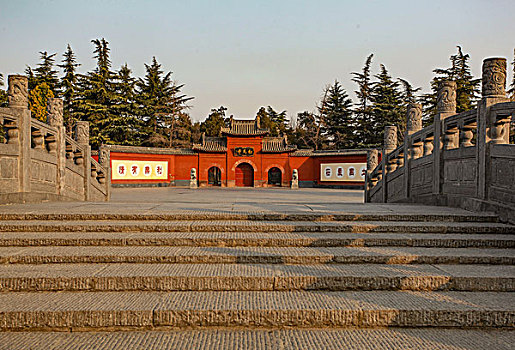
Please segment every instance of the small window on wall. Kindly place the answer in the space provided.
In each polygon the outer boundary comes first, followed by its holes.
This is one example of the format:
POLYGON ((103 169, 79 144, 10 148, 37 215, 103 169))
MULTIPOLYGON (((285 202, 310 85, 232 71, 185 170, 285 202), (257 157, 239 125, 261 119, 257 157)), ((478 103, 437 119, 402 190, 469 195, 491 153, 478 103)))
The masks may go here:
POLYGON ((221 186, 221 171, 218 167, 212 166, 214 167, 209 168, 208 173, 208 185, 217 186, 221 186))
POLYGON ((268 172, 268 184, 271 185, 277 186, 281 186, 282 180, 282 174, 280 169, 276 167, 272 167, 268 172))

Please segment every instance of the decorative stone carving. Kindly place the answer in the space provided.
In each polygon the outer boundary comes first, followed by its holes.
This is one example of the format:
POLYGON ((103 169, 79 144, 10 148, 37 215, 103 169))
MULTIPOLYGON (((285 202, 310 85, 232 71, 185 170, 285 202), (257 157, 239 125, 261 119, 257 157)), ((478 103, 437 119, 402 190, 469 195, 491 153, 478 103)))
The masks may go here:
POLYGON ((14 108, 28 108, 28 78, 24 76, 18 75, 8 75, 8 103, 9 107, 14 108))
POLYGON ((490 97, 494 96, 505 97, 506 73, 506 59, 502 58, 488 58, 483 61, 482 72, 482 97, 490 97))
POLYGON ((196 169, 194 168, 192 168, 190 172, 190 182, 189 187, 192 188, 196 188, 198 187, 197 182, 197 176, 196 169))
POLYGON ((58 98, 49 98, 47 108, 48 113, 47 118, 47 123, 52 126, 57 127, 63 126, 63 100, 58 98))
POLYGON ((376 149, 367 151, 367 171, 370 172, 372 171, 377 167, 378 163, 378 150, 374 150, 376 149))
POLYGON ((292 173, 292 177, 291 188, 293 189, 297 189, 299 188, 298 179, 298 171, 297 169, 293 169, 292 173))
POLYGON ((397 127, 395 126, 387 126, 385 127, 384 136, 384 148, 386 152, 387 153, 388 153, 394 150, 397 146, 397 127))
POLYGON ((410 103, 407 108, 407 131, 408 135, 410 135, 422 129, 422 105, 417 103, 410 103))
POLYGON ((99 164, 103 166, 104 168, 108 168, 109 166, 110 151, 104 148, 100 148, 99 153, 99 164))
POLYGON ((476 129, 475 123, 474 125, 468 124, 464 124, 460 129, 459 135, 460 137, 460 147, 469 147, 474 146, 473 142, 472 142, 474 135, 473 131, 476 129))
POLYGON ((78 121, 75 127, 75 139, 79 144, 84 145, 89 145, 89 122, 85 121, 78 121))
POLYGON ((430 155, 433 153, 434 145, 434 138, 431 134, 430 136, 426 136, 424 139, 424 151, 423 155, 425 156, 430 155))
POLYGON ((452 81, 441 81, 439 87, 438 91, 437 104, 437 113, 456 113, 456 82, 452 81))

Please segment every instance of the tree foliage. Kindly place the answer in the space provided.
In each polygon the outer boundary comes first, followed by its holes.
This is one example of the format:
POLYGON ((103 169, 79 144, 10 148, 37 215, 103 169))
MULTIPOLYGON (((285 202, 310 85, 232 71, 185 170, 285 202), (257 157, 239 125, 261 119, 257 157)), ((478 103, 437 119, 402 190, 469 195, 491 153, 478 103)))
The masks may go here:
POLYGON ((218 107, 220 108, 215 109, 213 108, 208 116, 204 122, 199 125, 201 133, 205 133, 206 136, 215 137, 220 135, 220 131, 222 127, 226 126, 228 122, 228 118, 226 118, 226 114, 227 108, 223 106, 218 107))
POLYGON ((431 92, 422 96, 422 101, 426 123, 432 123, 436 112, 437 99, 438 91, 438 87, 441 81, 448 80, 455 81, 457 86, 456 95, 456 112, 459 113, 474 108, 479 98, 479 88, 481 80, 473 77, 470 70, 469 62, 470 58, 469 54, 464 54, 461 47, 457 46, 458 53, 450 56, 451 67, 447 68, 437 68, 433 71, 436 75, 431 82, 431 92))
POLYGON ((47 109, 48 99, 55 97, 51 89, 47 83, 43 82, 39 84, 33 89, 29 93, 29 108, 31 112, 32 117, 44 122, 46 122, 47 118, 47 109))
POLYGON ((354 146, 354 131, 355 127, 353 118, 353 114, 351 109, 352 105, 352 101, 347 94, 339 82, 336 79, 334 84, 327 87, 327 93, 324 98, 319 107, 319 112, 325 124, 325 129, 326 135, 331 142, 333 148, 339 149, 344 148, 349 148, 354 146))

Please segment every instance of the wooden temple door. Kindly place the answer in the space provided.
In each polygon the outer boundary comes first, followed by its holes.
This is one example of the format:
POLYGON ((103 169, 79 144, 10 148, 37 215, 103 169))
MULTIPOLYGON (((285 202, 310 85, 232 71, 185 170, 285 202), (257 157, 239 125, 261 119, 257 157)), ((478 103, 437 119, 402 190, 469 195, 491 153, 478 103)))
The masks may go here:
POLYGON ((252 167, 247 163, 243 163, 239 165, 238 165, 235 170, 235 185, 238 187, 253 187, 254 179, 254 171, 252 167))

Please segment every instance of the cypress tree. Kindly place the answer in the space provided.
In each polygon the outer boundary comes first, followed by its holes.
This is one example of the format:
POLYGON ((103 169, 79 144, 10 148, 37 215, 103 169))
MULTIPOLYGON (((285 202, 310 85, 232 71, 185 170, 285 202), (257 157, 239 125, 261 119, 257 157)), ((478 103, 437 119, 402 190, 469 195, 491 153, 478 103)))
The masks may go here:
POLYGON ((59 81, 57 75, 58 72, 54 69, 55 59, 56 53, 50 55, 45 51, 41 51, 43 52, 39 52, 41 61, 35 69, 34 69, 36 81, 37 84, 46 83, 48 87, 57 98, 59 95, 59 81))
POLYGON ((77 77, 76 68, 80 66, 76 61, 75 55, 70 45, 68 43, 66 52, 63 55, 62 64, 58 66, 63 69, 63 75, 60 81, 60 87, 63 100, 63 114, 64 124, 66 127, 67 133, 71 135, 72 129, 78 118, 76 111, 75 101, 77 97, 77 77))
POLYGON ((373 133, 371 140, 371 145, 375 147, 379 147, 383 144, 384 128, 388 125, 394 125, 398 126, 399 136, 401 140, 403 127, 406 123, 406 116, 402 112, 402 105, 401 94, 399 90, 399 83, 391 78, 385 66, 381 63, 380 68, 380 73, 374 76, 378 80, 373 83, 373 88, 370 96, 370 100, 372 104, 372 114, 373 122, 371 126, 373 133))
POLYGON ((113 144, 132 145, 140 145, 143 137, 141 130, 141 122, 137 115, 136 94, 135 90, 136 80, 132 75, 131 69, 125 63, 116 73, 117 82, 116 87, 116 102, 113 106, 114 113, 110 123, 109 138, 113 144))
POLYGON ((332 142, 332 147, 337 149, 344 148, 351 148, 354 144, 354 127, 352 117, 352 109, 351 111, 352 102, 345 91, 336 79, 334 84, 328 87, 328 91, 327 98, 322 102, 325 104, 320 112, 324 114, 326 133, 328 137, 332 142))
POLYGON ((194 98, 181 94, 182 85, 177 85, 171 78, 172 71, 165 74, 154 56, 151 65, 145 64, 146 74, 144 79, 139 79, 137 83, 138 91, 138 102, 141 115, 145 124, 145 132, 149 136, 145 142, 146 145, 157 146, 164 144, 168 145, 173 144, 172 138, 175 136, 181 138, 185 138, 180 140, 185 142, 187 133, 180 133, 172 132, 177 124, 177 123, 184 124, 185 120, 183 115, 188 107, 187 103, 194 98))
MULTIPOLYGON (((0 92, 0 107, 6 107, 8 102, 7 93, 5 90, 1 89, 0 92)), ((3 75, 4 74, 0 73, 0 87, 2 87, 4 86, 3 75)))
POLYGON ((112 121, 116 118, 117 90, 116 74, 111 71, 111 63, 109 59, 109 53, 108 42, 103 38, 90 41, 95 45, 94 56, 97 60, 97 65, 94 70, 84 75, 79 76, 80 95, 77 101, 77 114, 81 120, 85 120, 90 122, 90 142, 93 148, 97 148, 102 144, 108 144, 113 143, 110 136, 117 131, 112 131, 112 121))
POLYGON ((226 126, 227 122, 226 114, 227 108, 221 105, 217 110, 213 108, 208 116, 205 121, 200 124, 200 129, 201 133, 205 133, 206 135, 211 137, 220 136, 220 131, 222 127, 226 126))
POLYGON ((464 54, 461 47, 457 45, 458 53, 450 56, 451 67, 445 69, 437 68, 433 71, 436 75, 431 82, 431 92, 422 96, 422 102, 424 109, 426 124, 432 123, 436 112, 437 96, 439 83, 444 80, 450 80, 455 81, 457 86, 456 95, 456 112, 459 113, 474 108, 479 98, 479 93, 480 79, 474 79, 470 71, 469 61, 470 57, 469 54, 464 54))
POLYGON ((369 147, 373 142, 373 133, 372 112, 370 104, 371 92, 372 92, 371 69, 373 54, 370 54, 367 58, 361 72, 360 73, 356 72, 350 73, 355 77, 351 80, 358 85, 358 89, 355 93, 359 101, 355 110, 356 121, 355 142, 356 147, 369 147))

